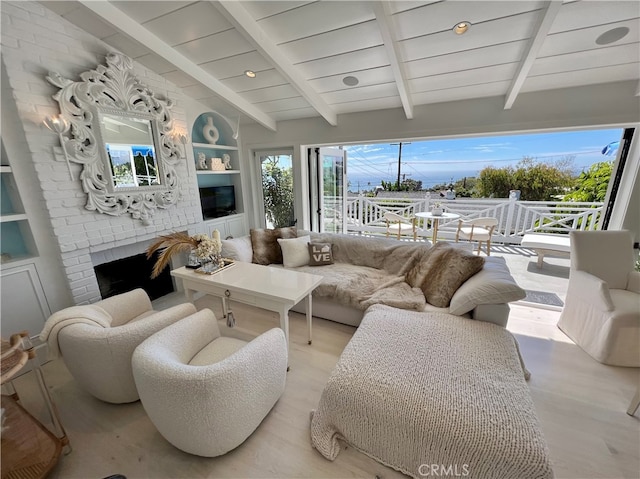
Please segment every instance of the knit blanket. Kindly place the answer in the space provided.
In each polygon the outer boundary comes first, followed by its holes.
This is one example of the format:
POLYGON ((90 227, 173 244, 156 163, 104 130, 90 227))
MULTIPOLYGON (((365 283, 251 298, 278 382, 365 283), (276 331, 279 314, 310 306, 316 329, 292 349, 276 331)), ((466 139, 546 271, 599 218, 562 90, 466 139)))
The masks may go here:
POLYGON ((48 318, 39 336, 40 340, 48 343, 49 353, 50 359, 57 359, 60 355, 60 351, 58 341, 58 333, 65 327, 74 324, 88 324, 105 328, 110 327, 111 317, 104 309, 93 304, 91 307, 83 306, 75 306, 64 309, 55 313, 48 318))
POLYGON ((415 478, 450 475, 491 479, 552 478, 553 474, 544 440, 529 391, 515 338, 504 328, 487 322, 470 320, 443 313, 414 312, 379 305, 369 308, 360 326, 343 352, 322 394, 317 410, 311 416, 311 444, 327 459, 334 460, 340 451, 340 439, 378 461, 415 478))

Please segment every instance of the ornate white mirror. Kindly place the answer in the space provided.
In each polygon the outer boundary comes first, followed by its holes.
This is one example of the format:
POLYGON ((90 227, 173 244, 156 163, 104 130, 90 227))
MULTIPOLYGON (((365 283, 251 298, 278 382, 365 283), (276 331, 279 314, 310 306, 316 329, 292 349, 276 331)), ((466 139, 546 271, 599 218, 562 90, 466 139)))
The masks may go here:
POLYGON ((120 54, 111 52, 106 59, 107 66, 99 65, 96 69, 80 74, 81 81, 74 82, 56 73, 49 73, 47 80, 61 89, 54 96, 60 105, 62 125, 62 147, 69 160, 83 165, 81 179, 84 191, 88 194, 87 209, 111 215, 129 214, 147 224, 157 208, 166 208, 176 203, 179 197, 177 176, 174 167, 180 155, 170 135, 173 127, 170 112, 173 102, 168 99, 160 99, 132 74, 132 59, 120 54))

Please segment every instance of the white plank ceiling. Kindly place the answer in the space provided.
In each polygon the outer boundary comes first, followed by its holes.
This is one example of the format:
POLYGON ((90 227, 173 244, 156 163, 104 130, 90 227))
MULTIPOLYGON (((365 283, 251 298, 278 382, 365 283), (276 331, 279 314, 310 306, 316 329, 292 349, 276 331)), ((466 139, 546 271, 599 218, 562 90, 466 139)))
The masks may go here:
POLYGON ((569 1, 382 1, 377 6, 371 1, 76 1, 44 1, 43 5, 184 89, 185 93, 230 118, 242 117, 242 123, 257 122, 275 131, 278 121, 320 116, 332 125, 339 124, 339 114, 402 107, 409 119, 415 105, 503 95, 506 108, 518 109, 518 93, 640 79, 640 0, 569 1), (620 28, 623 35, 604 45, 595 42, 603 33, 620 28), (461 21, 470 22, 469 31, 457 36, 452 28, 461 21), (342 80, 349 76, 356 77, 358 84, 350 87, 342 80), (256 72, 255 79, 245 76, 247 69, 256 72))

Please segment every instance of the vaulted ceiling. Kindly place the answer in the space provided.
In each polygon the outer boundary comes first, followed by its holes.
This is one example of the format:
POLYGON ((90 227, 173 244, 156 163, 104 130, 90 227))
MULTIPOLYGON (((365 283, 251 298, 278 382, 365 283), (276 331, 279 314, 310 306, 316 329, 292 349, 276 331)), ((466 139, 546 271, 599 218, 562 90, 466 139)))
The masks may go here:
POLYGON ((230 118, 242 118, 243 123, 255 121, 274 131, 278 121, 319 116, 336 126, 339 114, 402 107, 407 118, 412 118, 415 105, 484 97, 504 96, 504 109, 517 108, 519 93, 640 79, 640 1, 628 1, 282 1, 82 1, 42 2, 45 6, 179 86, 189 96, 230 118), (457 35, 453 29, 459 22, 469 22, 467 33, 457 35), (245 75, 247 70, 255 72, 255 79, 245 75))

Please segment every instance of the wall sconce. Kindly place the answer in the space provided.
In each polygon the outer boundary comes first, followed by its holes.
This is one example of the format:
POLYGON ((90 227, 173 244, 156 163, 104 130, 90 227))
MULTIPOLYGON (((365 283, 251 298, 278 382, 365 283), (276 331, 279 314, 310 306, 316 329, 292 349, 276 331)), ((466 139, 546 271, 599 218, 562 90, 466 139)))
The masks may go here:
POLYGON ((181 159, 186 159, 186 146, 190 141, 188 134, 183 132, 177 131, 173 131, 170 136, 174 144, 182 144, 183 153, 181 159))
MULTIPOLYGON (((43 121, 44 125, 50 130, 58 134, 59 139, 61 146, 68 168, 71 180, 74 180, 69 157, 66 147, 66 139, 65 135, 69 129, 70 125, 60 114, 56 116, 52 116, 46 117, 43 121)), ((54 153, 55 156, 55 150, 54 153)))

